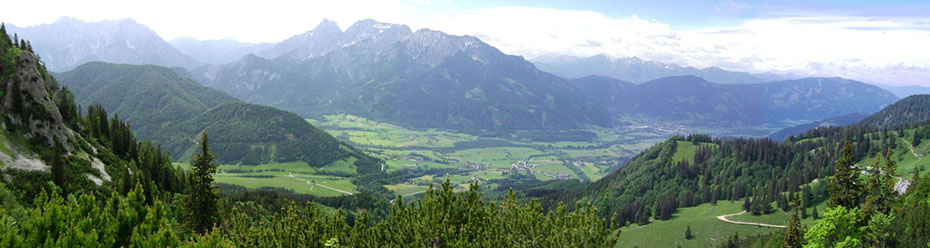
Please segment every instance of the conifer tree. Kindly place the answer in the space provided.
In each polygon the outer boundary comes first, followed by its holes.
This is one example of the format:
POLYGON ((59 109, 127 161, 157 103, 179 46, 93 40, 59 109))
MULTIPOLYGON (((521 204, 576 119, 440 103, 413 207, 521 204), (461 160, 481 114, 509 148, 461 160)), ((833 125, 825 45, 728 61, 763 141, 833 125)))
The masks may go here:
POLYGON ((834 164, 834 173, 833 177, 828 184, 828 188, 830 195, 828 206, 832 207, 843 206, 850 209, 859 207, 860 190, 861 186, 859 182, 859 172, 855 167, 855 155, 852 151, 852 147, 851 143, 847 141, 844 145, 842 150, 842 154, 838 161, 834 164))
POLYGON ((64 189, 64 185, 67 178, 65 170, 65 165, 62 156, 61 146, 56 144, 52 150, 51 165, 50 171, 52 175, 54 183, 58 186, 64 189))
POLYGON ((913 133, 911 145, 914 146, 918 146, 920 143, 920 138, 918 130, 915 130, 913 133))
POLYGON ((198 233, 207 233, 219 219, 218 200, 218 196, 216 192, 216 188, 212 185, 213 181, 212 175, 215 173, 217 165, 212 161, 216 158, 210 151, 208 134, 202 131, 201 146, 201 151, 192 157, 193 168, 190 177, 191 193, 188 197, 187 206, 187 210, 190 215, 189 221, 189 227, 194 231, 198 233))
POLYGON ((784 248, 797 248, 802 247, 803 243, 803 236, 802 231, 800 227, 798 216, 798 209, 800 208, 800 204, 799 197, 793 197, 796 199, 790 204, 794 210, 792 215, 791 215, 787 229, 784 234, 782 246, 784 248))

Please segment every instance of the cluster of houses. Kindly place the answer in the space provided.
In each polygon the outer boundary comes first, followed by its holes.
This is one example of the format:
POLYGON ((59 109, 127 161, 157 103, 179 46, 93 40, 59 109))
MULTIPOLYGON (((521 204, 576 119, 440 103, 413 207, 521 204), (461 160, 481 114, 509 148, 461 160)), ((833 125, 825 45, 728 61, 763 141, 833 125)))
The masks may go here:
POLYGON ((547 173, 546 175, 553 178, 558 179, 571 179, 572 177, 572 175, 571 174, 563 173, 547 173))
POLYGON ((516 161, 518 162, 511 164, 511 169, 518 170, 530 170, 541 166, 540 164, 536 164, 530 163, 526 161, 516 161))

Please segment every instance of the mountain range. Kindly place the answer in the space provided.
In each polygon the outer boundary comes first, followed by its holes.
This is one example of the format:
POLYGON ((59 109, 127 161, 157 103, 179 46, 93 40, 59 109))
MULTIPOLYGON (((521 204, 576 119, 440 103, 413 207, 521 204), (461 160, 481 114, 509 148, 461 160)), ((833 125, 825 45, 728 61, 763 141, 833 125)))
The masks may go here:
POLYGON ((870 114, 876 112, 898 100, 896 96, 878 87, 856 81, 838 78, 809 78, 754 84, 716 84, 695 76, 672 76, 646 82, 638 85, 602 76, 590 76, 573 80, 575 90, 587 99, 606 107, 613 115, 645 115, 675 121, 687 121, 703 123, 757 125, 763 124, 786 125, 792 121, 805 120, 818 120, 830 117, 854 113, 870 114))
POLYGON ((54 39, 36 39, 35 48, 45 55, 50 68, 70 68, 84 61, 97 60, 135 64, 152 64, 176 67, 175 72, 247 102, 271 106, 294 112, 304 117, 319 118, 326 114, 347 113, 413 127, 465 130, 558 129, 590 125, 611 126, 624 116, 633 115, 698 124, 753 125, 763 124, 777 128, 854 113, 871 114, 898 99, 888 92, 860 82, 836 78, 811 78, 792 80, 775 80, 779 76, 728 71, 717 68, 698 69, 632 58, 615 59, 602 55, 587 58, 541 59, 534 64, 518 56, 508 55, 474 37, 451 35, 428 29, 414 31, 404 25, 362 20, 343 30, 333 21, 324 20, 316 28, 277 43, 250 44, 227 40, 198 41, 190 38, 172 40, 177 50, 147 28, 128 19, 90 23, 62 17, 54 23, 21 29, 23 37, 49 32, 69 33, 64 30, 92 30, 54 39), (181 51, 213 64, 194 68, 198 63, 181 51), (53 58, 82 58, 66 63, 53 58), (53 52, 41 52, 48 47, 56 47, 53 52), (546 71, 575 79, 566 79, 546 71), (580 78, 591 74, 606 75, 580 78))
MULTIPOLYGON (((695 76, 667 76, 637 84, 601 76, 588 77, 569 80, 542 71, 521 57, 507 55, 474 37, 448 35, 441 32, 425 29, 412 32, 407 26, 367 20, 357 22, 343 32, 333 22, 325 20, 314 29, 286 40, 268 49, 226 65, 214 65, 194 70, 193 76, 206 85, 219 89, 245 101, 274 106, 314 118, 324 114, 347 113, 417 127, 431 128, 438 127, 464 130, 566 128, 590 125, 610 126, 619 117, 632 114, 671 120, 686 120, 691 122, 742 125, 771 124, 779 128, 800 121, 811 121, 853 113, 873 113, 897 100, 893 94, 865 83, 837 78, 810 78, 762 83, 762 79, 747 73, 730 72, 714 68, 702 70, 664 65, 635 59, 625 60, 629 65, 667 68, 651 76, 671 74, 669 67, 682 74, 693 73, 719 79, 732 84, 720 84, 695 76)), ((603 55, 589 60, 607 60, 603 55)))
POLYGON ((930 94, 930 87, 926 87, 914 85, 908 86, 881 86, 885 89, 897 95, 902 98, 905 98, 912 95, 923 94, 930 94))
POLYGON ((331 21, 323 21, 315 29, 288 39, 269 49, 243 58, 235 63, 205 67, 194 71, 194 77, 205 85, 225 91, 238 98, 249 102, 274 106, 311 117, 332 113, 349 113, 386 121, 419 127, 439 127, 460 129, 567 128, 588 124, 607 125, 609 120, 604 109, 574 95, 567 80, 539 70, 521 57, 508 55, 474 37, 449 35, 441 32, 423 29, 414 32, 404 25, 382 23, 371 20, 361 20, 342 32, 331 21))
POLYGON ((716 67, 711 67, 700 69, 693 67, 661 63, 662 62, 644 60, 637 57, 615 58, 602 54, 589 57, 555 56, 542 57, 534 59, 533 63, 543 70, 567 78, 577 78, 592 75, 606 76, 637 84, 670 76, 694 75, 715 83, 726 84, 750 84, 787 79, 782 76, 771 74, 754 74, 726 70, 716 67))
POLYGON ((15 33, 22 39, 28 39, 36 52, 46 64, 49 70, 59 72, 70 70, 82 64, 93 61, 101 61, 114 63, 145 64, 192 69, 203 64, 189 56, 182 53, 165 41, 153 31, 131 19, 123 19, 112 21, 87 22, 67 17, 62 17, 52 23, 28 27, 18 27, 8 23, 7 28, 8 33, 15 33))

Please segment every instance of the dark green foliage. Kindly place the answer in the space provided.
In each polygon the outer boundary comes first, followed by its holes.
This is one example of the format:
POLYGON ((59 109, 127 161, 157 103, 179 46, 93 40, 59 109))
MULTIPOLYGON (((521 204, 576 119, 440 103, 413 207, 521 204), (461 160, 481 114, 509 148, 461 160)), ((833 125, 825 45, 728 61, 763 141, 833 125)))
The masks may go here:
POLYGON ((52 176, 53 182, 60 187, 64 186, 68 176, 67 168, 64 161, 62 157, 63 155, 60 146, 54 146, 50 166, 50 172, 52 176))
POLYGON ((828 184, 830 194, 830 198, 828 202, 828 206, 833 207, 842 206, 848 208, 853 208, 858 206, 861 193, 861 184, 858 183, 859 173, 858 169, 854 167, 857 160, 852 150, 852 144, 847 141, 843 147, 841 156, 833 167, 834 171, 833 176, 828 184))
POLYGON ((227 237, 235 244, 243 246, 282 246, 286 247, 303 246, 322 247, 326 242, 357 247, 523 247, 527 246, 548 247, 607 247, 613 245, 615 239, 603 221, 596 218, 596 213, 591 208, 579 208, 571 213, 563 207, 545 214, 537 203, 532 203, 522 206, 518 205, 512 194, 499 203, 484 203, 474 184, 467 192, 454 193, 450 184, 445 182, 441 189, 430 189, 422 199, 408 205, 400 198, 394 201, 389 219, 380 222, 372 221, 366 212, 361 214, 354 221, 354 226, 348 226, 341 215, 326 216, 314 204, 302 209, 291 206, 272 216, 271 221, 263 222, 254 216, 243 214, 239 208, 234 209, 227 237))
POLYGON ((798 213, 801 206, 800 201, 797 196, 792 203, 791 206, 794 210, 790 218, 789 223, 783 237, 782 248, 798 248, 802 247, 803 243, 802 232, 800 225, 800 220, 798 217, 798 213))
POLYGON ((194 231, 202 234, 209 231, 219 220, 219 209, 218 202, 219 198, 214 185, 212 176, 216 171, 217 166, 213 161, 215 157, 210 151, 209 138, 207 132, 201 133, 200 150, 192 159, 192 168, 190 177, 191 195, 187 197, 186 206, 186 211, 189 215, 187 224, 194 231))
POLYGON ((829 151, 814 149, 818 146, 829 146, 827 142, 820 144, 780 144, 767 139, 736 139, 721 140, 699 135, 673 138, 646 151, 624 167, 581 190, 555 193, 544 199, 547 204, 559 201, 574 201, 591 202, 597 206, 603 219, 617 213, 619 225, 635 223, 640 215, 670 218, 675 209, 713 201, 713 188, 719 188, 719 198, 733 200, 744 199, 745 210, 760 214, 773 211, 773 206, 780 193, 796 190, 815 179, 828 175, 833 159, 829 151), (670 160, 677 150, 679 140, 700 144, 694 153, 694 163, 670 160))
POLYGON ((176 126, 185 133, 202 130, 214 134, 217 151, 225 153, 218 153, 218 162, 235 164, 250 156, 247 162, 255 162, 255 156, 243 152, 251 145, 275 150, 274 156, 263 157, 260 161, 264 163, 269 162, 303 161, 313 166, 323 166, 339 159, 355 156, 360 158, 366 156, 347 148, 343 150, 344 145, 323 130, 313 126, 295 114, 278 110, 270 107, 238 102, 227 102, 212 108, 188 120, 178 123, 176 126))
POLYGON ((775 231, 771 232, 741 237, 738 233, 731 235, 727 241, 717 245, 721 248, 737 248, 750 247, 754 248, 758 247, 773 248, 782 247, 783 243, 783 231, 775 231))
MULTIPOLYGON (((36 208, 28 209, 22 223, 0 222, 0 245, 16 247, 207 247, 321 247, 334 244, 357 247, 611 247, 616 239, 606 222, 596 217, 596 210, 578 206, 576 211, 567 211, 564 206, 547 213, 535 202, 520 206, 512 193, 500 203, 485 203, 477 190, 477 184, 466 192, 454 193, 448 181, 439 189, 430 189, 423 198, 407 205, 399 197, 390 208, 389 219, 375 221, 364 210, 350 221, 345 212, 326 213, 314 203, 299 207, 292 202, 273 212, 265 211, 263 206, 243 202, 232 207, 228 219, 222 222, 223 230, 216 229, 203 235, 185 235, 174 228, 170 206, 157 199, 149 206, 145 205, 146 200, 139 184, 125 196, 114 194, 102 201, 87 193, 64 198, 54 192, 36 197, 36 208)), ((0 209, 0 220, 9 220, 4 210, 0 209)))
MULTIPOLYGON (((0 245, 7 247, 133 247, 176 247, 180 245, 180 240, 171 227, 170 221, 167 217, 165 207, 159 200, 153 206, 145 206, 145 199, 140 185, 136 185, 135 189, 124 197, 114 193, 107 200, 99 199, 92 195, 84 194, 62 197, 54 190, 50 193, 43 192, 35 197, 36 208, 28 209, 22 222, 14 224, 7 222, 0 223, 0 245)), ((0 219, 6 216, 0 215, 0 219)))
POLYGON ((918 131, 914 131, 913 134, 912 138, 911 145, 915 146, 915 147, 919 145, 921 140, 921 136, 919 132, 918 131))

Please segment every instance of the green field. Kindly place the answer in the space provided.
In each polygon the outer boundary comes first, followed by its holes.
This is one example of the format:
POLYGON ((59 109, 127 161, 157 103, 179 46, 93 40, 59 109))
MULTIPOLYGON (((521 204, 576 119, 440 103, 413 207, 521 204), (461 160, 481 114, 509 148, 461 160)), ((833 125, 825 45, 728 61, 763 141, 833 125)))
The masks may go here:
POLYGON ((337 196, 344 195, 348 193, 357 193, 354 186, 349 178, 299 174, 295 174, 291 175, 283 172, 264 172, 260 173, 221 173, 214 176, 217 183, 240 185, 249 188, 273 187, 284 188, 295 192, 320 196, 337 196))
MULTIPOLYGON (((742 200, 733 202, 727 201, 719 201, 717 205, 703 204, 693 207, 679 209, 669 221, 655 221, 644 226, 640 226, 635 224, 621 228, 621 234, 615 247, 716 247, 720 242, 724 242, 732 235, 737 233, 741 236, 758 234, 781 230, 780 228, 766 227, 729 223, 719 220, 716 216, 738 213, 742 212, 742 200), (690 225, 694 238, 690 240, 684 239, 684 232, 690 225)), ((765 215, 755 216, 747 213, 726 218, 735 221, 781 225, 787 225, 791 212, 785 212, 777 209, 773 212, 765 215)), ((801 221, 802 227, 811 225, 814 220, 811 216, 801 221)), ((821 216, 827 204, 823 202, 816 206, 821 216)), ((806 211, 810 214, 814 207, 806 211)))
MULTIPOLYGON (((219 165, 215 178, 217 183, 239 185, 248 188, 274 187, 292 190, 297 193, 309 194, 319 196, 338 196, 350 193, 357 193, 356 188, 350 177, 336 176, 327 173, 345 174, 350 176, 356 173, 354 164, 355 158, 350 158, 336 161, 318 169, 310 166, 304 162, 298 162, 273 163, 258 165, 219 165)), ((189 165, 182 163, 175 163, 176 166, 188 167, 189 165)))
MULTIPOLYGON (((511 170, 513 164, 523 161, 533 165, 527 168, 521 168, 519 174, 529 174, 537 180, 545 181, 561 178, 596 180, 606 175, 610 168, 621 165, 625 158, 630 158, 673 135, 691 132, 679 126, 653 121, 645 121, 633 118, 625 121, 631 123, 632 127, 607 128, 592 126, 580 129, 551 132, 543 131, 519 131, 506 135, 488 137, 446 130, 432 129, 412 129, 347 114, 326 115, 324 120, 307 119, 308 122, 324 129, 335 137, 384 160, 384 172, 411 169, 450 169, 457 171, 448 176, 438 175, 430 181, 437 182, 448 179, 455 184, 463 185, 478 179, 485 183, 489 180, 504 179, 515 175, 511 170)), ((330 165, 320 170, 303 170, 307 173, 330 172, 352 173, 352 166, 330 165)), ((402 182, 386 187, 398 194, 408 194, 421 189, 402 182)), ((675 159, 692 160, 695 146, 688 143, 682 145, 675 159)), ((703 132, 718 133, 727 131, 699 129, 703 132)))
POLYGON ((770 232, 779 229, 727 223, 720 220, 715 216, 741 212, 742 201, 731 202, 727 201, 720 201, 716 207, 709 204, 704 204, 694 207, 679 209, 672 219, 667 221, 657 221, 644 226, 633 225, 622 228, 616 247, 714 247, 721 242, 725 241, 733 234, 738 232, 742 236, 770 232), (685 239, 685 230, 690 225, 694 238, 690 240, 685 239))

